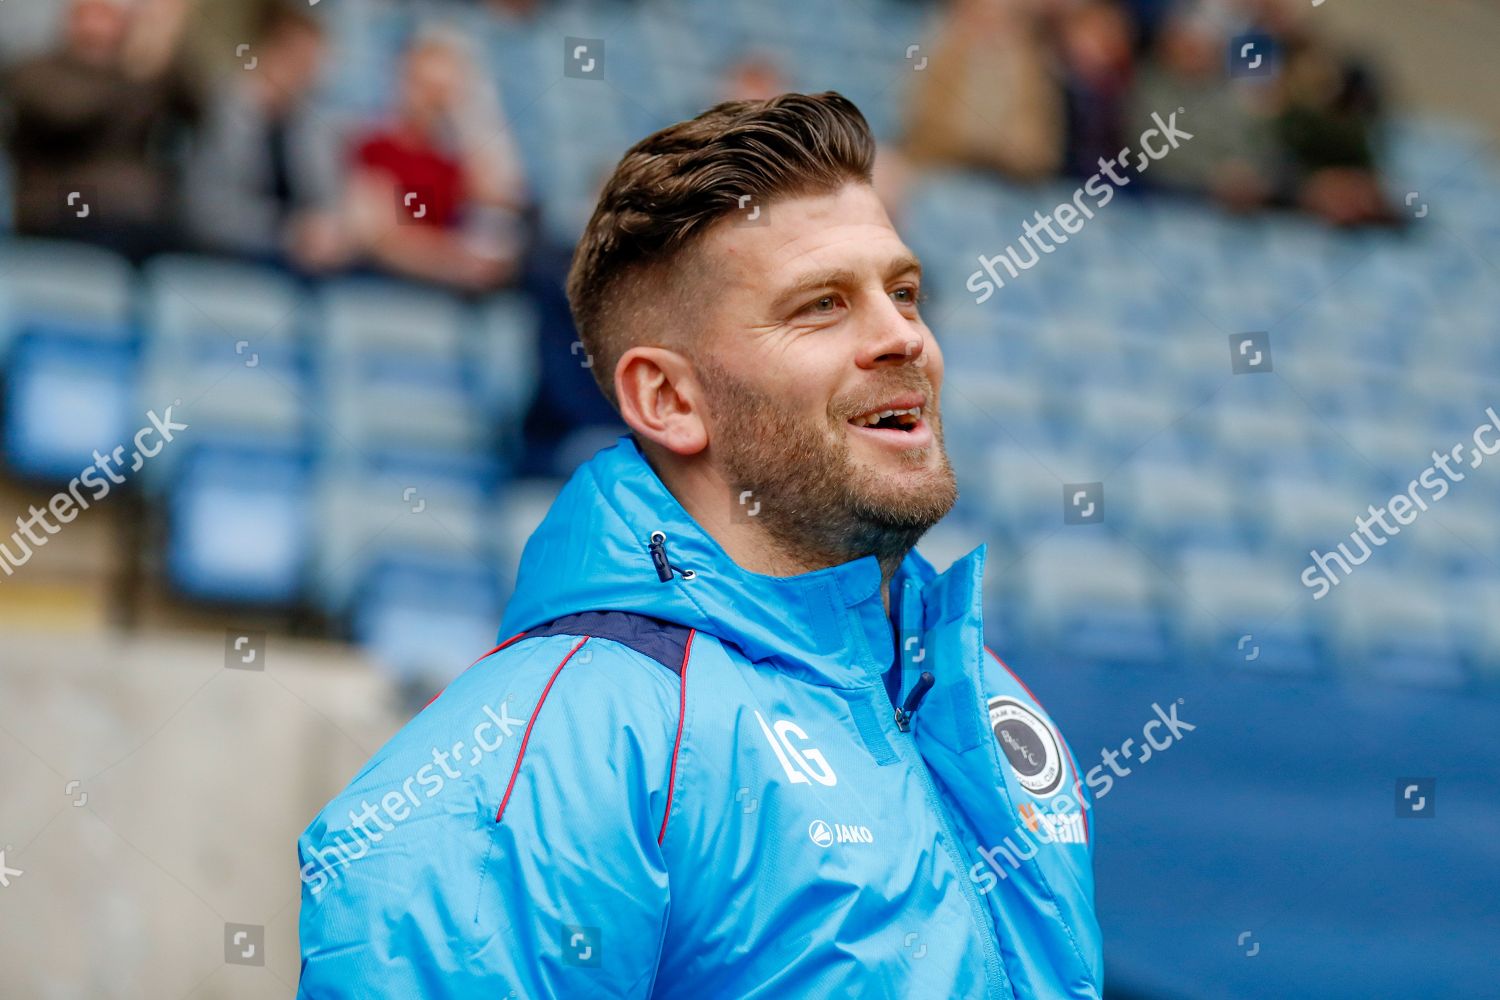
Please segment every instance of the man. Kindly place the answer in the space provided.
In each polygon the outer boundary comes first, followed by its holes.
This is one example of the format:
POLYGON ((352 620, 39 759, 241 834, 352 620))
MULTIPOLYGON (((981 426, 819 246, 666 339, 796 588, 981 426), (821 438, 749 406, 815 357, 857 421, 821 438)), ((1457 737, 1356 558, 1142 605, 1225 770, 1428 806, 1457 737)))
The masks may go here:
POLYGON ((93 241, 137 259, 177 245, 175 165, 166 151, 183 138, 200 113, 200 96, 179 52, 181 33, 191 6, 184 0, 70 0, 66 7, 59 48, 21 61, 0 82, 11 113, 7 141, 15 173, 15 225, 20 234, 93 241))
POLYGON ((263 11, 241 66, 252 67, 229 78, 211 103, 188 173, 187 204, 193 233, 209 250, 240 254, 315 272, 339 267, 348 255, 347 240, 337 215, 341 167, 339 146, 329 127, 307 109, 328 54, 323 22, 307 8, 291 6, 289 0, 273 0, 263 11))
POLYGON ((527 546, 498 647, 460 677, 391 741, 301 837, 303 992, 306 997, 1100 997, 1101 964, 1084 796, 1071 755, 1041 707, 982 642, 982 545, 940 575, 911 547, 954 503, 957 489, 941 440, 942 353, 918 313, 920 270, 869 187, 874 145, 859 110, 832 92, 721 104, 632 147, 605 188, 575 256, 569 297, 598 382, 632 431, 578 469, 527 546))
POLYGON ((345 212, 366 261, 396 275, 443 284, 464 291, 486 291, 515 278, 524 239, 523 213, 529 197, 519 155, 511 139, 498 96, 472 60, 470 40, 448 28, 432 27, 419 31, 404 53, 398 87, 387 120, 356 138, 345 212))

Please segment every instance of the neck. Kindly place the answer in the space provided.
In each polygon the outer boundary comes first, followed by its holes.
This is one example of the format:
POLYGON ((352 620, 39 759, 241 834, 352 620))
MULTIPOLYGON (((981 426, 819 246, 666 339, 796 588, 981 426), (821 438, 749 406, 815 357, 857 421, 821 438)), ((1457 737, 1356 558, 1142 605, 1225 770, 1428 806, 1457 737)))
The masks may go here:
MULTIPOLYGON (((699 460, 687 460, 637 438, 649 464, 667 488, 693 518, 743 570, 773 576, 792 576, 846 563, 867 553, 842 551, 814 538, 798 539, 795 532, 772 530, 772 522, 753 513, 753 499, 746 505, 736 504, 731 485, 709 463, 699 460)), ((881 598, 888 615, 890 610, 889 583, 905 557, 906 551, 878 556, 881 573, 881 598)))

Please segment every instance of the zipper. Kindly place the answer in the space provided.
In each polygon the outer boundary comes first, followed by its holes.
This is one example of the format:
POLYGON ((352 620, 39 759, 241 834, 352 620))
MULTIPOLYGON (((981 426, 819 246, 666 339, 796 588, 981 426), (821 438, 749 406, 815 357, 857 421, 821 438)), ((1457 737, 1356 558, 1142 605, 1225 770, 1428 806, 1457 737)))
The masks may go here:
POLYGON ((936 681, 933 675, 930 671, 923 671, 918 680, 904 701, 902 705, 895 709, 894 718, 898 730, 904 733, 909 731, 912 720, 918 707, 936 681))
MULTIPOLYGON (((921 700, 932 686, 934 679, 930 672, 924 671, 900 708, 896 709, 895 720, 898 730, 905 738, 897 738, 895 742, 906 746, 909 753, 916 758, 913 767, 918 771, 930 805, 939 819, 946 850, 957 875, 961 891, 969 907, 971 919, 978 930, 985 957, 986 979, 992 995, 999 989, 999 996, 1007 1000, 1014 1000, 1014 993, 1005 974, 998 947, 999 926, 990 919, 987 909, 974 890, 952 821, 943 805, 935 782, 910 730, 912 719, 921 700)), ((906 596, 911 583, 907 580, 903 586, 902 605, 899 613, 904 627, 906 616, 906 596)), ((898 649, 898 657, 904 660, 907 654, 906 649, 898 649)))
POLYGON ((916 760, 912 765, 919 773, 930 805, 939 818, 947 852, 956 872, 961 891, 969 907, 972 920, 978 930, 985 956, 986 976, 993 996, 998 984, 1000 997, 1012 1000, 1013 996, 1000 959, 997 942, 998 928, 989 917, 968 876, 969 869, 958 846, 958 838, 927 766, 915 744, 915 736, 904 730, 905 738, 898 738, 896 742, 906 745, 916 760))
POLYGON ((669 582, 673 577, 674 573, 680 575, 685 580, 692 580, 696 574, 694 570, 684 568, 670 562, 666 552, 666 535, 660 530, 656 530, 651 533, 649 547, 651 559, 661 582, 669 582))

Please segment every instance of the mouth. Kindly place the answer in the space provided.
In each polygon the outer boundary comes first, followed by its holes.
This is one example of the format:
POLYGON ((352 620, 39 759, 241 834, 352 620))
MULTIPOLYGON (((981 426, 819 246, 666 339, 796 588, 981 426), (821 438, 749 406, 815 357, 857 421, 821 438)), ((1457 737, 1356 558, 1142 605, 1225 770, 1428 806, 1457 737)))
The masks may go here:
POLYGON ((921 395, 910 395, 891 400, 877 407, 849 419, 848 423, 864 435, 900 447, 921 447, 932 439, 931 429, 923 415, 926 401, 921 395))

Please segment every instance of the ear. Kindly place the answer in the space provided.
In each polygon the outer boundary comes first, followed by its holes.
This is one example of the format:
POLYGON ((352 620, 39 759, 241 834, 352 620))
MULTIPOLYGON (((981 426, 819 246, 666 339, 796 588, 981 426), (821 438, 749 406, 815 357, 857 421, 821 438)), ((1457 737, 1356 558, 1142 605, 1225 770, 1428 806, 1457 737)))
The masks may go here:
POLYGON ((700 452, 709 444, 700 386, 686 357, 668 348, 636 345, 621 355, 615 370, 615 388, 622 419, 639 435, 678 455, 691 456, 700 452))

